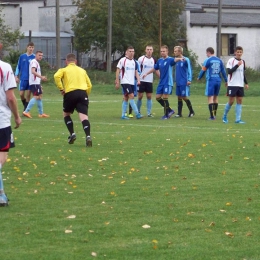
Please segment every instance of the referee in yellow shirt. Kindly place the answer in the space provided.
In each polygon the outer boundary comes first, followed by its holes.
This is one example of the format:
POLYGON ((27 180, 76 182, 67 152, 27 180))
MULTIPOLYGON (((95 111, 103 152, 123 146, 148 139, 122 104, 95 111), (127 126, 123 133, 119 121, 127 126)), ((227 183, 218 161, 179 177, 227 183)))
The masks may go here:
POLYGON ((65 123, 70 135, 68 138, 68 143, 73 144, 76 139, 76 135, 74 131, 73 122, 71 118, 71 114, 76 110, 82 123, 84 131, 86 135, 86 147, 92 147, 92 140, 90 134, 90 123, 88 119, 88 107, 89 101, 88 96, 91 92, 92 86, 91 82, 85 70, 81 68, 76 65, 76 59, 75 54, 71 53, 66 56, 66 62, 67 66, 58 70, 54 75, 54 79, 57 86, 63 96, 63 114, 65 123))

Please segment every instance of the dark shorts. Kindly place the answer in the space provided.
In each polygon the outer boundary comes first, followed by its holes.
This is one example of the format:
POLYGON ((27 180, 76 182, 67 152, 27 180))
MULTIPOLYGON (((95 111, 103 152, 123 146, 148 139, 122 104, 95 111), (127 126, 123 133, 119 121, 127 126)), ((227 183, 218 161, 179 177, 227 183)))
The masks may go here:
POLYGON ((240 87, 232 86, 233 87, 228 86, 227 91, 227 96, 234 97, 244 97, 244 87, 240 87))
POLYGON ((127 96, 132 93, 134 94, 135 93, 135 89, 134 85, 126 84, 121 84, 123 91, 123 95, 127 96))
POLYGON ((69 92, 64 95, 63 104, 63 111, 69 113, 73 113, 75 109, 78 113, 81 113, 87 115, 88 115, 88 108, 89 100, 87 94, 85 90, 75 90, 70 92, 69 92))
POLYGON ((150 82, 145 82, 141 81, 141 84, 140 84, 138 92, 142 93, 146 92, 147 93, 153 93, 153 84, 150 82))
POLYGON ((42 94, 42 88, 40 84, 38 85, 39 84, 35 85, 30 85, 30 90, 33 95, 34 96, 38 96, 42 94))
POLYGON ((12 132, 11 126, 8 127, 0 129, 0 152, 8 152, 9 150, 9 148, 13 148, 15 146, 14 144, 14 140, 12 132))
POLYGON ((21 91, 30 90, 29 84, 29 80, 20 80, 19 89, 21 91))

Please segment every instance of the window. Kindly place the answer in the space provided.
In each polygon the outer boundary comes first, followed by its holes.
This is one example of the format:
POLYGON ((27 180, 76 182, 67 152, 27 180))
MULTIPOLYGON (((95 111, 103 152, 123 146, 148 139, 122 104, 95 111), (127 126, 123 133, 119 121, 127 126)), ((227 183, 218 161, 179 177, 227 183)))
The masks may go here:
POLYGON ((221 34, 221 39, 222 45, 221 56, 230 56, 234 55, 234 53, 236 45, 236 34, 221 34))
POLYGON ((19 13, 20 17, 20 26, 22 26, 22 7, 20 7, 20 15, 19 13))

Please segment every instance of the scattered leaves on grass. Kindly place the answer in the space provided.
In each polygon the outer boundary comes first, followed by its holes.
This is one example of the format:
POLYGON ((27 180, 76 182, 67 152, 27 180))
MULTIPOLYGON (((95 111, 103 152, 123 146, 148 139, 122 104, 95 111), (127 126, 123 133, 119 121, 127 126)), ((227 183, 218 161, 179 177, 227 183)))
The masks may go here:
POLYGON ((71 219, 77 218, 76 217, 76 215, 71 215, 66 218, 71 219))
POLYGON ((152 240, 153 249, 157 249, 158 247, 158 241, 154 239, 155 240, 152 240))
POLYGON ((71 230, 65 230, 65 232, 66 234, 74 232, 71 230))
POLYGON ((145 224, 141 227, 145 229, 151 228, 150 227, 150 226, 151 225, 145 224))
POLYGON ((97 253, 95 252, 91 252, 91 256, 96 257, 97 257, 97 253))
POLYGON ((195 158, 195 155, 191 153, 189 153, 188 156, 190 158, 195 158))
POLYGON ((232 206, 232 203, 231 202, 227 202, 226 205, 227 206, 232 206))
POLYGON ((215 222, 212 222, 208 225, 211 226, 215 226, 215 222))
POLYGON ((226 211, 227 210, 220 209, 220 212, 225 213, 226 211))
POLYGON ((234 236, 234 234, 230 232, 225 232, 225 235, 231 238, 235 237, 234 236))
POLYGON ((246 219, 246 221, 251 221, 251 218, 247 216, 246 219))
POLYGON ((246 234, 247 238, 248 236, 252 236, 252 233, 251 232, 247 232, 246 234))

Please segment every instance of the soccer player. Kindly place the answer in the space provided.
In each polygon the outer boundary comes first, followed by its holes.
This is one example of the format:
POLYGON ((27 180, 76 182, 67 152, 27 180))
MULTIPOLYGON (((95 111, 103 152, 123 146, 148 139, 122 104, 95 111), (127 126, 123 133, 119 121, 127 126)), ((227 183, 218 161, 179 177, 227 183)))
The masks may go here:
POLYGON ((76 65, 76 59, 75 54, 69 53, 66 57, 66 62, 67 66, 58 70, 54 75, 54 79, 57 86, 63 96, 63 111, 64 121, 67 128, 70 134, 68 138, 68 143, 73 144, 76 139, 76 135, 74 131, 73 122, 71 116, 75 109, 78 112, 79 118, 82 124, 86 137, 86 147, 92 147, 92 140, 90 134, 90 123, 88 117, 88 111, 89 99, 88 97, 92 89, 92 85, 90 80, 85 70, 81 68, 76 65))
POLYGON ((160 78, 159 83, 157 87, 156 94, 156 99, 159 104, 164 108, 164 114, 161 119, 169 119, 175 112, 171 108, 168 99, 169 94, 171 94, 173 85, 172 69, 176 62, 182 60, 179 58, 168 57, 168 46, 164 45, 160 48, 161 57, 156 63, 152 69, 151 69, 142 76, 143 80, 149 74, 159 70, 160 74, 160 78))
POLYGON ((177 62, 175 68, 176 93, 178 100, 178 114, 174 117, 182 117, 183 100, 184 100, 189 110, 189 114, 188 117, 193 117, 195 114, 194 110, 193 110, 191 102, 188 97, 190 96, 190 87, 192 79, 192 70, 191 63, 188 57, 184 57, 183 54, 183 48, 180 46, 175 46, 174 49, 174 56, 181 59, 181 61, 177 62))
POLYGON ((2 174, 2 168, 7 159, 8 153, 10 148, 14 147, 14 140, 11 127, 11 115, 13 114, 16 125, 15 128, 19 127, 22 121, 19 115, 17 105, 17 101, 14 94, 14 90, 16 87, 16 83, 14 75, 10 64, 0 61, 0 112, 1 110, 0 117, 0 206, 8 206, 8 199, 4 191, 3 179, 2 174))
POLYGON ((33 95, 33 96, 23 113, 23 115, 29 118, 33 118, 32 117, 29 111, 30 111, 36 102, 37 102, 38 111, 39 113, 38 117, 42 118, 46 118, 50 116, 48 115, 43 113, 42 95, 42 91, 41 80, 43 81, 47 81, 47 77, 41 75, 41 70, 39 62, 42 60, 43 56, 43 52, 42 51, 38 51, 37 50, 35 59, 34 59, 30 62, 29 71, 29 82, 30 90, 33 95))
POLYGON ((23 104, 24 109, 22 110, 25 110, 29 102, 30 98, 29 79, 29 67, 30 61, 34 59, 35 58, 35 54, 33 54, 34 48, 34 43, 30 41, 27 45, 27 52, 19 56, 18 62, 15 73, 15 77, 17 84, 19 81, 18 75, 20 77, 19 92, 21 100, 23 104))
MULTIPOLYGON (((138 84, 137 86, 137 80, 135 76, 134 87, 134 96, 135 98, 137 96, 137 92, 139 88, 138 84)), ((129 102, 129 112, 128 116, 129 118, 133 118, 134 117, 132 113, 133 110, 129 102)), ((139 64, 137 60, 135 60, 137 64, 137 68, 139 76, 140 76, 141 72, 140 64, 139 64)), ((123 102, 125 98, 124 96, 124 92, 122 88, 123 96, 123 102)), ((138 110, 140 114, 140 109, 138 109, 138 110)), ((127 111, 126 114, 127 116, 127 111)))
POLYGON ((206 49, 206 54, 208 58, 204 61, 202 68, 198 76, 197 80, 200 80, 206 72, 206 85, 205 94, 208 98, 208 106, 210 115, 209 120, 215 120, 217 112, 218 106, 218 97, 221 85, 221 80, 222 82, 221 74, 224 79, 226 87, 227 85, 227 77, 225 69, 222 60, 215 56, 214 54, 214 50, 211 46, 206 49))
POLYGON ((125 114, 128 104, 128 99, 129 101, 131 106, 135 113, 137 119, 139 119, 143 117, 139 112, 135 103, 134 98, 134 92, 135 76, 137 80, 137 85, 140 85, 140 78, 138 72, 138 65, 136 61, 134 59, 134 48, 131 46, 129 46, 126 51, 126 56, 120 59, 117 65, 115 84, 115 88, 119 90, 119 80, 120 78, 121 87, 122 85, 124 95, 124 99, 122 103, 122 114, 121 119, 129 119, 125 114))
MULTIPOLYGON (((146 106, 147 108, 147 116, 149 117, 153 117, 152 112, 151 114, 152 104, 153 83, 153 73, 151 73, 145 78, 141 77, 140 82, 139 90, 138 91, 138 95, 137 106, 139 111, 141 110, 143 94, 145 91, 147 100, 146 106)), ((139 57, 138 61, 140 65, 141 69, 141 73, 144 74, 154 67, 155 63, 155 59, 152 56, 153 52, 153 48, 151 45, 147 45, 145 49, 146 54, 139 57)))
POLYGON ((236 116, 235 123, 242 124, 246 123, 245 122, 241 120, 242 105, 242 101, 244 94, 244 88, 248 89, 249 87, 245 74, 246 67, 245 65, 245 61, 241 58, 243 54, 243 49, 240 45, 235 48, 235 57, 231 58, 227 63, 228 77, 228 83, 227 94, 229 98, 228 102, 225 107, 223 117, 222 116, 223 123, 228 123, 227 115, 230 109, 233 104, 235 99, 236 99, 236 106, 235 110, 236 116))

